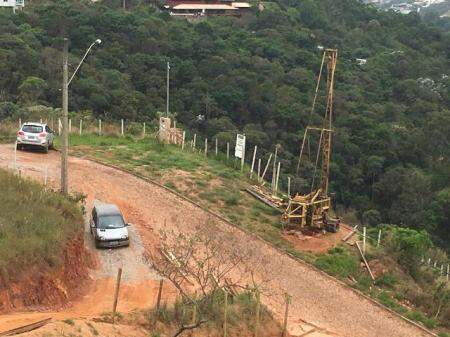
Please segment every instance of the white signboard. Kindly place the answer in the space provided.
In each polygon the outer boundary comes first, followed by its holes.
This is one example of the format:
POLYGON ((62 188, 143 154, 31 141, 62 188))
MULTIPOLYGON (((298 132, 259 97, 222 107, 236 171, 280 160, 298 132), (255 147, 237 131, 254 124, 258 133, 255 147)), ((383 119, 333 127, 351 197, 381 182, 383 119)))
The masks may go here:
POLYGON ((245 154, 245 146, 246 140, 245 135, 237 134, 235 152, 235 157, 240 158, 242 159, 245 154))

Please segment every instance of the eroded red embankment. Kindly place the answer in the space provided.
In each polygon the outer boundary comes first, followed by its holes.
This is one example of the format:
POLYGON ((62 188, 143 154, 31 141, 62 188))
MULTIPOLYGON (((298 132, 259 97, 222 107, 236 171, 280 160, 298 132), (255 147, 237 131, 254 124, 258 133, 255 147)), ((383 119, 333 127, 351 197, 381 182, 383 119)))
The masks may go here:
POLYGON ((64 306, 75 296, 79 293, 84 280, 88 277, 88 266, 92 264, 91 260, 85 249, 83 235, 81 232, 78 236, 66 244, 62 252, 62 256, 61 263, 56 266, 52 266, 48 263, 44 262, 40 265, 31 266, 28 270, 18 270, 16 275, 9 275, 9 280, 7 283, 0 275, 0 312, 4 313, 12 311, 42 308, 59 308, 64 306))

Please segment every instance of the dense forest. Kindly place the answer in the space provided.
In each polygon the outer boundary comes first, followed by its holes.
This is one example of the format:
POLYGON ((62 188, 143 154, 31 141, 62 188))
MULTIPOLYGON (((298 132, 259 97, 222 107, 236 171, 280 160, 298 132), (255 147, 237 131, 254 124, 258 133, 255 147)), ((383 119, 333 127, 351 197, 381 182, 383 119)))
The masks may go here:
MULTIPOLYGON (((309 119, 316 78, 321 62, 320 46, 339 49, 336 77, 334 135, 331 175, 331 189, 340 208, 356 210, 361 220, 369 224, 388 223, 428 230, 440 244, 449 248, 450 232, 450 40, 449 24, 436 17, 426 21, 416 14, 402 15, 391 12, 380 12, 355 0, 281 0, 265 3, 264 11, 255 10, 240 17, 211 17, 195 23, 173 18, 157 9, 154 1, 127 1, 127 9, 121 8, 122 1, 114 0, 103 1, 35 0, 22 11, 0 10, 0 119, 16 117, 24 107, 39 104, 58 107, 60 103, 62 36, 70 38, 70 62, 72 71, 90 43, 99 37, 104 41, 90 56, 70 88, 70 110, 108 119, 154 121, 158 111, 165 110, 166 61, 171 61, 171 110, 185 127, 209 137, 233 140, 237 131, 245 131, 250 146, 256 145, 268 152, 279 144, 283 170, 295 176, 301 138, 309 119), (366 65, 357 64, 356 58, 367 59, 366 65)), ((295 181, 297 190, 305 187, 312 163, 307 163, 295 181)), ((325 102, 319 99, 312 121, 320 124, 325 102)), ((316 141, 312 138, 310 159, 314 162, 316 141)))

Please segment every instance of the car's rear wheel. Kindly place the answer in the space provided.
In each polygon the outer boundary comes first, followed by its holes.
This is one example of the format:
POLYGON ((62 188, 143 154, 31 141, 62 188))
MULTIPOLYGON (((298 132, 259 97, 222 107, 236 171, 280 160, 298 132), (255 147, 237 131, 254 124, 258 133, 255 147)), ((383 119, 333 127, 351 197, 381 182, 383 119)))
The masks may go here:
POLYGON ((16 150, 20 151, 21 149, 22 151, 22 145, 20 144, 16 144, 16 150))
POLYGON ((43 151, 44 149, 44 153, 48 153, 49 147, 47 144, 45 147, 44 145, 43 151))

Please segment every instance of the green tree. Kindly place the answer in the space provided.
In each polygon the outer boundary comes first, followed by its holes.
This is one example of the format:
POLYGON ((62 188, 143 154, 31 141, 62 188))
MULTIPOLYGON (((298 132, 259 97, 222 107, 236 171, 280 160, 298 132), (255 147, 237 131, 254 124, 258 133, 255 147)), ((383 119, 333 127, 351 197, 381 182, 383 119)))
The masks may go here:
POLYGON ((27 103, 33 103, 37 102, 39 98, 43 95, 47 87, 46 81, 42 79, 37 77, 32 76, 26 78, 19 87, 19 90, 22 100, 27 103))

